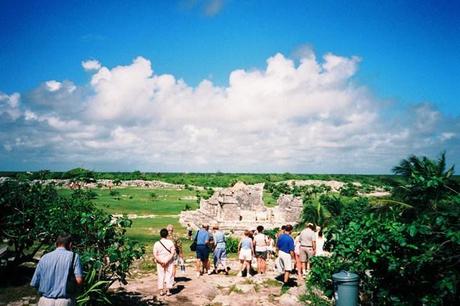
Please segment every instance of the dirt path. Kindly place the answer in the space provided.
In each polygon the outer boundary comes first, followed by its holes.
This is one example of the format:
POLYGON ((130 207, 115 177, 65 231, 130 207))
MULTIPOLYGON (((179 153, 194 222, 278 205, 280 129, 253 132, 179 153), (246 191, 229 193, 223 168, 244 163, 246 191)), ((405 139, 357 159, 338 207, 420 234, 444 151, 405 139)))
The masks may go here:
POLYGON ((128 285, 114 286, 111 288, 116 292, 120 292, 127 296, 137 297, 136 304, 151 305, 234 305, 242 306, 247 305, 305 305, 298 301, 298 296, 304 292, 305 288, 302 281, 300 286, 295 286, 287 290, 282 290, 281 283, 274 278, 278 276, 278 273, 274 272, 272 262, 269 266, 269 272, 265 275, 261 276, 257 274, 248 278, 246 277, 236 276, 239 268, 239 263, 235 260, 229 261, 230 270, 229 275, 217 274, 197 276, 194 267, 194 262, 191 260, 186 263, 186 269, 185 273, 178 271, 176 277, 177 283, 175 287, 172 291, 173 295, 168 297, 164 296, 160 296, 156 284, 157 278, 154 272, 134 274, 128 281, 128 285))

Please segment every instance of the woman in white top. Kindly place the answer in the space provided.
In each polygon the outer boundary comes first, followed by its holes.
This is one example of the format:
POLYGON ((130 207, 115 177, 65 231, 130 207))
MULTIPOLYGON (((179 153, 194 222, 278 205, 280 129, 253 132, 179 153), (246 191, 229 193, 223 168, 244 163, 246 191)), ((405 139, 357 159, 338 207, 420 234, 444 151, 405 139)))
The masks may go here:
POLYGON ((323 239, 323 233, 321 229, 318 233, 318 236, 316 242, 316 256, 322 256, 326 255, 323 249, 325 241, 324 237, 323 239))
POLYGON ((163 228, 160 232, 161 239, 154 244, 153 249, 153 253, 155 260, 157 264, 158 288, 160 291, 160 295, 171 295, 170 290, 173 286, 174 281, 173 272, 174 261, 173 259, 176 252, 175 249, 174 242, 166 238, 168 235, 168 230, 163 228))
POLYGON ((268 248, 268 243, 267 236, 263 233, 264 229, 264 227, 260 225, 256 228, 258 233, 254 238, 254 240, 255 252, 257 260, 257 272, 260 274, 264 274, 266 271, 266 264, 268 248))

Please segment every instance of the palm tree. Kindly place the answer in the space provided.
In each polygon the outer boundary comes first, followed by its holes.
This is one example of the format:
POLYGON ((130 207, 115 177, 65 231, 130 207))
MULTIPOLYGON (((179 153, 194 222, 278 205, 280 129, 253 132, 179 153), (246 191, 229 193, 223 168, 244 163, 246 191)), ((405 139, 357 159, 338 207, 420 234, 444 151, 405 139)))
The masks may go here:
POLYGON ((443 152, 437 160, 431 160, 425 156, 419 157, 412 155, 402 161, 396 166, 392 170, 396 175, 400 175, 404 182, 394 190, 393 195, 409 204, 422 208, 436 207, 437 203, 453 193, 458 194, 456 190, 456 184, 453 179, 454 171, 454 165, 446 170, 446 163, 445 152, 443 152))

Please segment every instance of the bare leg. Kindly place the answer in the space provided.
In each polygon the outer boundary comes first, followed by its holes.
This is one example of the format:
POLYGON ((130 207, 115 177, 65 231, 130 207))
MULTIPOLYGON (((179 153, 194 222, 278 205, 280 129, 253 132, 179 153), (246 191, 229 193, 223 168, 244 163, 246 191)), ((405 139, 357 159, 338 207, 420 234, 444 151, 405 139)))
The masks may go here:
POLYGON ((284 282, 285 284, 288 283, 290 274, 290 272, 286 271, 285 270, 284 277, 284 282))

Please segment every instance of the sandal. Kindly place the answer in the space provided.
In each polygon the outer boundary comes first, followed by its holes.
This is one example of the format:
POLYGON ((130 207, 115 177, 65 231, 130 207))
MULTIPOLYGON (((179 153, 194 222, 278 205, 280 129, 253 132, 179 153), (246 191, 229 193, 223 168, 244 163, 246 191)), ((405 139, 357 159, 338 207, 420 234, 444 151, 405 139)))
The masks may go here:
POLYGON ((164 296, 165 294, 166 293, 161 290, 160 292, 160 296, 164 296))
POLYGON ((172 294, 169 290, 166 294, 166 296, 171 296, 172 294))

